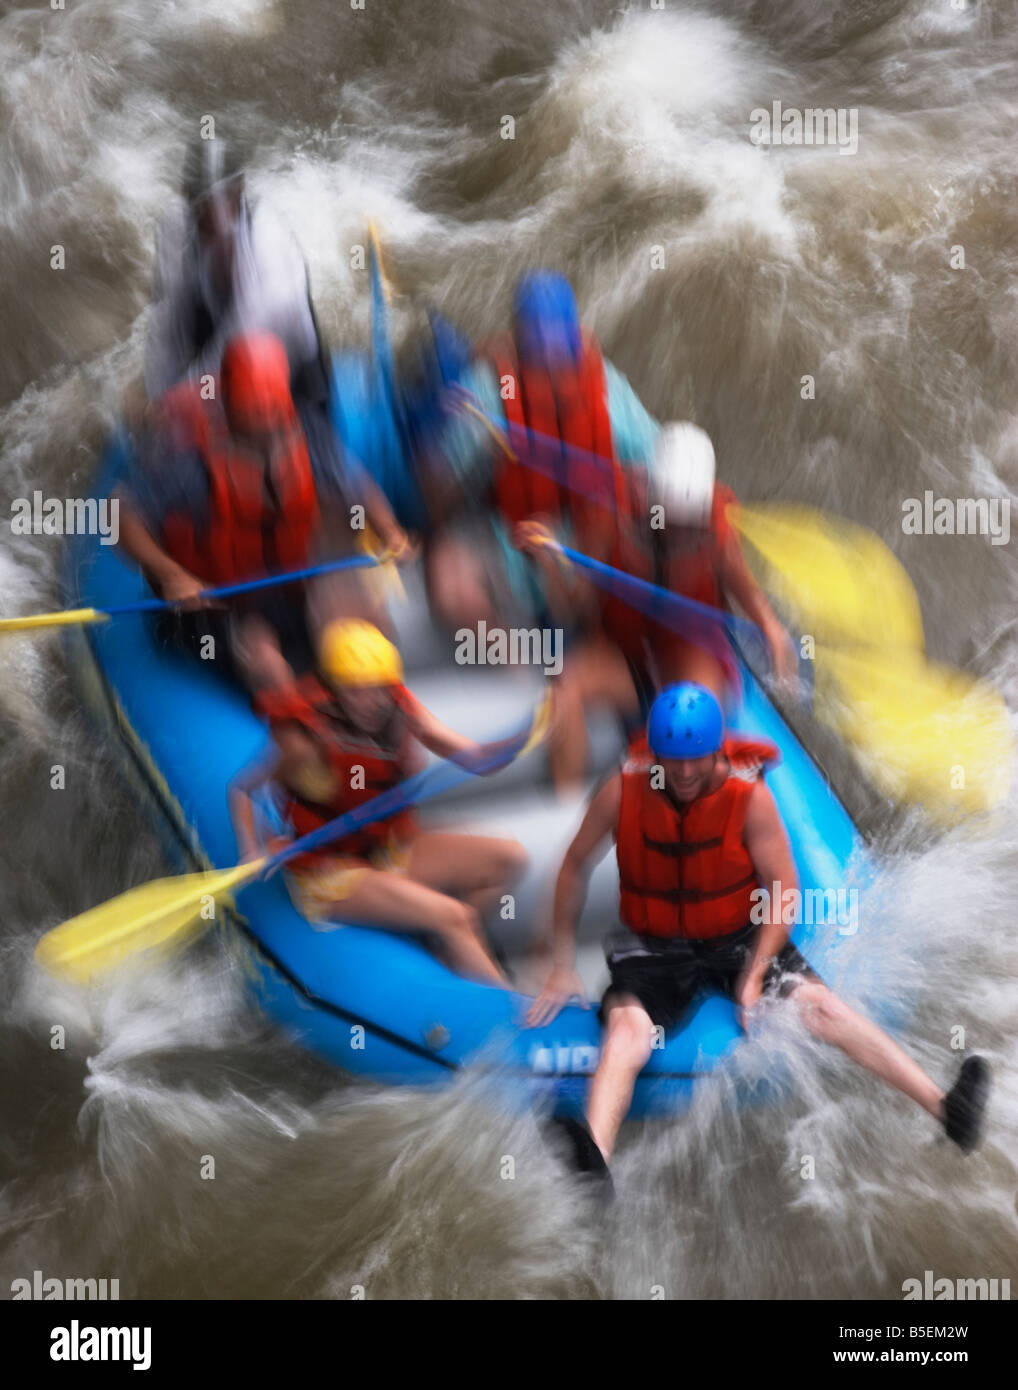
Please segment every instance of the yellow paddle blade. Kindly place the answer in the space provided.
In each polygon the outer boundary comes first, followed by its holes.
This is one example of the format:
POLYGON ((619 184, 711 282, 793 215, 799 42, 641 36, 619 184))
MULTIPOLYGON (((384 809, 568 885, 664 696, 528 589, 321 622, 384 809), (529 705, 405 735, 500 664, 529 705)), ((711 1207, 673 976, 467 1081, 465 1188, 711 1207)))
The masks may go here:
POLYGON ((871 651, 849 653, 818 648, 816 668, 816 713, 852 744, 873 784, 897 800, 923 805, 932 816, 948 822, 998 806, 1007 796, 1012 776, 1014 741, 1006 704, 991 685, 948 667, 929 663, 920 653, 871 651))
POLYGON ((50 971, 82 984, 113 968, 135 952, 184 939, 208 920, 213 920, 219 905, 228 903, 230 890, 257 877, 268 861, 264 858, 232 868, 164 879, 141 885, 81 914, 47 933, 36 946, 35 959, 50 971))
POLYGON ((28 615, 20 617, 0 618, 0 632, 11 632, 38 628, 82 624, 91 624, 108 621, 108 615, 101 611, 93 608, 85 608, 45 614, 28 615))
POLYGON ((763 561, 762 585, 795 615, 798 625, 818 641, 923 649, 923 631, 919 603, 907 572, 880 538, 871 531, 804 506, 784 504, 765 504, 753 506, 730 506, 726 515, 763 561))

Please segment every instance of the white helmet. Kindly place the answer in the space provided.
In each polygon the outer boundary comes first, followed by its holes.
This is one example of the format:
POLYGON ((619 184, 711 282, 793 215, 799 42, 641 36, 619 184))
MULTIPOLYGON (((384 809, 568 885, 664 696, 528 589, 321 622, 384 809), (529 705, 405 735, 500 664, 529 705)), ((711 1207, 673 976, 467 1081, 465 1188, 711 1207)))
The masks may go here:
POLYGON ((665 507, 665 521, 670 524, 704 528, 708 527, 713 503, 716 465, 713 444, 704 430, 689 422, 675 422, 663 426, 657 438, 650 482, 654 499, 665 507))

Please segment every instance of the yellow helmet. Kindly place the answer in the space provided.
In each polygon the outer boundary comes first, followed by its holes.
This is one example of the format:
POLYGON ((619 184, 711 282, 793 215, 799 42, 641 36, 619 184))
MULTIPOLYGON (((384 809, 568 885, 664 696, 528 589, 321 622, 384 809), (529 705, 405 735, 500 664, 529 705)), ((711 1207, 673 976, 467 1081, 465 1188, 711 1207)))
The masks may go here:
POLYGON ((400 683, 403 678, 403 665, 397 648, 372 624, 357 618, 332 621, 325 629, 320 640, 319 660, 322 670, 326 676, 338 684, 364 687, 400 683))

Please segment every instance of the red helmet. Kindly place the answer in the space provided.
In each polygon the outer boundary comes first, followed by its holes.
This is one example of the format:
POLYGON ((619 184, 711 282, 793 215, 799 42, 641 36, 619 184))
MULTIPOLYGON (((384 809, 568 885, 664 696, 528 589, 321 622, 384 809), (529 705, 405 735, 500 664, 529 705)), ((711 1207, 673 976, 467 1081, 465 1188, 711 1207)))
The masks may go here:
POLYGON ((233 336, 225 346, 221 360, 220 379, 223 406, 230 425, 240 429, 257 431, 275 428, 288 423, 294 416, 294 407, 290 389, 290 369, 285 347, 278 337, 268 333, 252 333, 233 336))

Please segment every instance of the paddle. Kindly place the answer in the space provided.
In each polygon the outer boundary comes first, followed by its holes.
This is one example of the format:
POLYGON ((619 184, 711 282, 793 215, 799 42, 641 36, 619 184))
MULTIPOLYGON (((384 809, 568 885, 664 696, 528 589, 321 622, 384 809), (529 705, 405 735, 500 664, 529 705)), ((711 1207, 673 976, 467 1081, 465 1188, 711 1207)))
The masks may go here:
POLYGON ((481 749, 480 755, 462 755, 431 766, 352 811, 291 842, 273 854, 233 867, 153 881, 132 889, 69 920, 45 934, 36 947, 35 959, 49 971, 83 984, 108 971, 136 952, 186 941, 214 917, 219 903, 230 903, 233 891, 264 877, 295 856, 316 849, 364 826, 439 795, 473 776, 493 771, 528 753, 546 736, 550 702, 547 695, 525 727, 481 749))
POLYGON ((820 641, 923 649, 923 630, 919 602, 906 570, 880 538, 869 530, 805 506, 781 503, 728 507, 727 518, 757 552, 764 565, 763 585, 794 613, 801 628, 820 641))
POLYGON ((549 540, 548 544, 575 565, 589 572, 600 585, 649 616, 664 621, 664 615, 671 613, 684 620, 680 625, 680 631, 699 624, 723 627, 734 635, 763 642, 763 634, 758 625, 743 617, 672 592, 638 577, 597 560, 554 540, 549 540))
POLYGON ((804 506, 770 503, 753 507, 731 507, 726 514, 763 562, 762 582, 795 614, 797 622, 817 639, 815 688, 818 716, 854 746, 870 779, 889 796, 922 805, 937 818, 952 822, 958 814, 989 810, 1005 799, 1010 779, 1014 739, 1003 698, 988 683, 925 659, 920 606, 907 572, 886 545, 871 531, 804 506))
MULTIPOLYGON (((153 597, 104 609, 88 608, 0 619, 0 633, 48 627, 106 622, 117 616, 173 609, 180 606, 174 601, 153 597)), ((201 592, 200 598, 210 601, 224 599, 275 586, 283 586, 339 570, 385 565, 390 562, 390 555, 370 553, 321 563, 304 569, 260 577, 239 583, 207 589, 201 592)))
POLYGON ((949 667, 929 662, 920 650, 843 649, 817 648, 816 707, 818 717, 851 743, 868 777, 881 791, 897 800, 921 805, 935 818, 949 825, 961 816, 991 810, 1007 798, 1012 773, 1013 741, 1009 712, 998 692, 989 684, 949 667))

